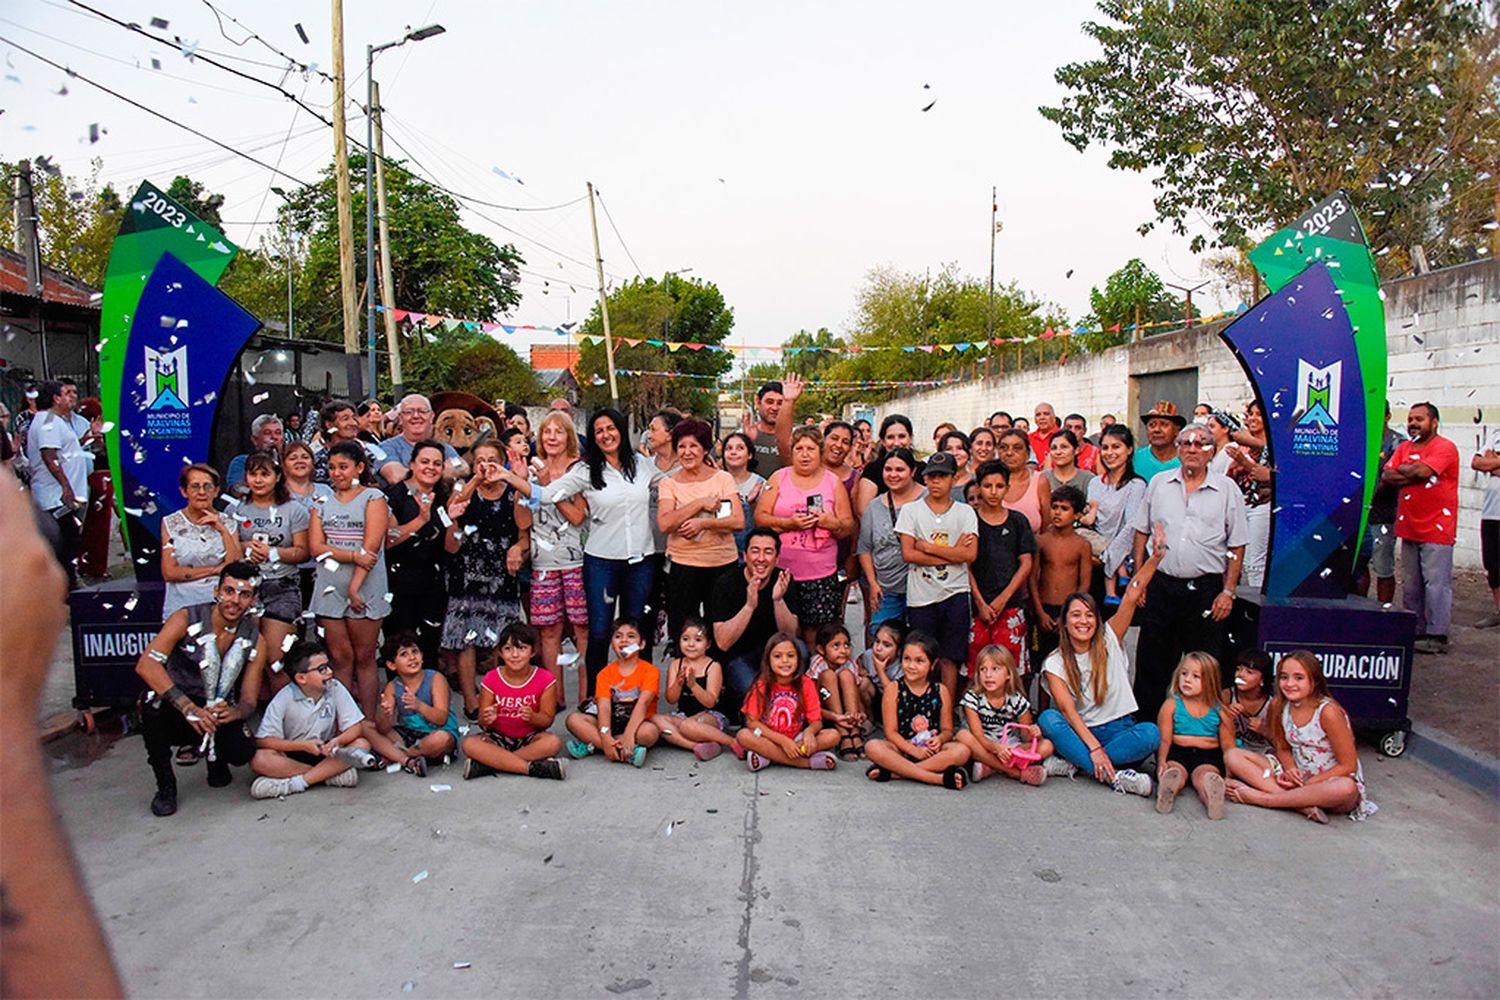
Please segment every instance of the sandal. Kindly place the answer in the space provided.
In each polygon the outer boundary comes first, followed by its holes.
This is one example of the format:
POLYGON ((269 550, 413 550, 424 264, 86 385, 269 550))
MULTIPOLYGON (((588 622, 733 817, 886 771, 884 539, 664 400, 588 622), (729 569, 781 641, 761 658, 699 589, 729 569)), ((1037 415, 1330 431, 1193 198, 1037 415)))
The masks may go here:
POLYGON ((857 760, 860 755, 856 749, 855 744, 856 737, 852 734, 845 734, 840 737, 837 751, 840 759, 847 762, 857 760))
POLYGON ((867 768, 866 773, 867 777, 871 780, 882 783, 890 781, 893 776, 890 771, 876 764, 872 764, 867 768))
POLYGON ((945 788, 956 790, 961 790, 967 785, 967 774, 963 768, 955 765, 945 769, 942 775, 942 783, 945 788))
POLYGON ((179 747, 176 753, 175 762, 177 766, 185 767, 196 765, 201 758, 196 745, 189 744, 179 747))
POLYGON ((419 755, 408 756, 405 761, 401 764, 401 769, 410 774, 420 777, 425 777, 427 770, 425 756, 419 755))

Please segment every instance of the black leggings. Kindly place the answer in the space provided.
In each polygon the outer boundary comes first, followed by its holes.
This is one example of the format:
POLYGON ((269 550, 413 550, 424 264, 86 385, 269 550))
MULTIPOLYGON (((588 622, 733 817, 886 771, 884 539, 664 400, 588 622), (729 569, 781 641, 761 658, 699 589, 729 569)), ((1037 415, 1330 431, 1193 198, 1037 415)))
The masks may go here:
POLYGON ((1481 520, 1480 530, 1481 536, 1482 559, 1486 572, 1489 586, 1492 590, 1500 588, 1500 519, 1481 520))
POLYGON ((707 621, 707 605, 719 577, 726 571, 737 567, 738 563, 732 562, 721 566, 711 567, 698 567, 673 563, 665 577, 665 605, 668 621, 668 648, 674 651, 686 617, 696 617, 707 621))

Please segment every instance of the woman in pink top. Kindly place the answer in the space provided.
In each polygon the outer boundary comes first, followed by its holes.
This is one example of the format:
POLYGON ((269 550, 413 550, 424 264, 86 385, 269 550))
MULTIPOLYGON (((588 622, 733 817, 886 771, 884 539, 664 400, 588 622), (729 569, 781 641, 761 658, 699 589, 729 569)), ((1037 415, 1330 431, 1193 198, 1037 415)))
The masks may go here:
POLYGON ((706 618, 706 605, 721 572, 736 565, 739 556, 734 534, 744 526, 744 511, 740 503, 737 484, 728 472, 714 468, 706 461, 713 444, 712 430, 705 421, 684 418, 672 428, 671 436, 679 469, 658 483, 657 527, 667 538, 668 570, 665 585, 665 606, 668 618, 668 635, 674 647, 686 617, 706 618))
POLYGON ((999 457, 1010 472, 1010 483, 1003 501, 1005 507, 1020 514, 1026 518, 1034 534, 1042 531, 1043 511, 1050 511, 1050 486, 1046 479, 1028 464, 1032 456, 1030 440, 1024 432, 1012 429, 1003 433, 998 444, 999 457))
POLYGON ((804 425, 792 431, 791 464, 772 475, 757 505, 755 516, 757 526, 770 528, 782 536, 779 566, 790 573, 793 581, 787 595, 787 605, 798 618, 803 639, 811 645, 820 626, 839 619, 843 610, 843 587, 838 578, 838 540, 852 534, 855 524, 847 491, 836 475, 823 465, 823 445, 821 431, 804 425))

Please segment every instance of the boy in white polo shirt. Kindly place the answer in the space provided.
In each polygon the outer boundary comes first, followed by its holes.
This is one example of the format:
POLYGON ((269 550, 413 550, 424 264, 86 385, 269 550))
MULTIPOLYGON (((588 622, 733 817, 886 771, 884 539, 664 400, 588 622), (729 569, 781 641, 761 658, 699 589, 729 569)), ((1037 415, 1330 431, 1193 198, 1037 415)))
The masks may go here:
POLYGON ((375 767, 379 762, 361 735, 364 716, 349 691, 333 677, 326 652, 318 643, 300 642, 286 656, 286 671, 294 683, 285 686, 268 704, 256 734, 257 750, 249 765, 257 776, 251 787, 252 797, 264 799, 299 793, 320 782, 340 788, 357 785, 357 767, 375 767))

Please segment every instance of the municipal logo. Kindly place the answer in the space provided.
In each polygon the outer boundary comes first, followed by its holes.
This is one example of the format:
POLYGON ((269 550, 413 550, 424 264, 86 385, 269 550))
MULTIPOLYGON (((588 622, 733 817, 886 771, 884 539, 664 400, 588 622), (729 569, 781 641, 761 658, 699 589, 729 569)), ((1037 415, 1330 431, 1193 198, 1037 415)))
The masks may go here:
POLYGON ((1333 455, 1338 453, 1342 371, 1342 361, 1337 361, 1325 367, 1318 367, 1303 359, 1298 359, 1297 414, 1293 427, 1293 453, 1301 455, 1333 455))
POLYGON ((183 397, 187 396, 187 347, 183 346, 174 350, 159 352, 149 347, 145 347, 146 409, 150 412, 169 410, 186 411, 188 406, 183 397))

